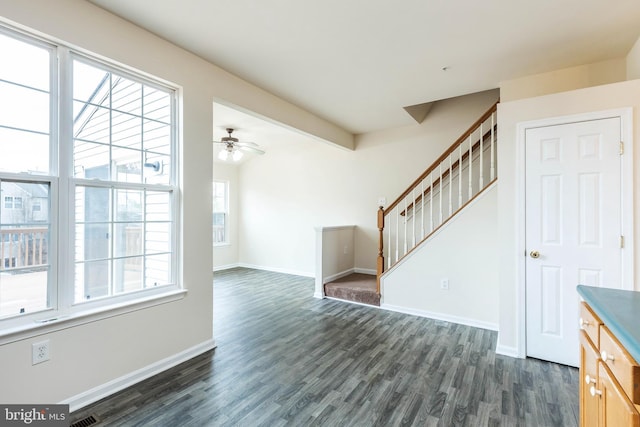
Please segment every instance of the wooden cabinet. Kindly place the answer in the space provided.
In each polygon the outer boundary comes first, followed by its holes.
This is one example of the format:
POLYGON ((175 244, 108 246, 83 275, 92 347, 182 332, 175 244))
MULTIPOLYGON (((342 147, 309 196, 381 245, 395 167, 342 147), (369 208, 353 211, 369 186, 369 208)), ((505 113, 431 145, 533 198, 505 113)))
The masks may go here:
POLYGON ((598 396, 591 396, 590 389, 592 386, 599 387, 597 383, 598 373, 598 361, 599 355, 597 350, 584 330, 580 332, 580 370, 579 381, 580 403, 580 425, 583 427, 595 427, 599 425, 599 414, 600 400, 598 396))
POLYGON ((597 426, 616 427, 640 427, 640 366, 619 343, 615 337, 593 312, 585 302, 581 304, 580 363, 580 426, 585 427, 597 426))
POLYGON ((630 400, 620 385, 615 379, 610 370, 600 361, 599 368, 599 389, 595 390, 601 400, 601 404, 600 425, 611 427, 617 426, 622 427, 627 426, 640 427, 640 415, 637 408, 630 400))

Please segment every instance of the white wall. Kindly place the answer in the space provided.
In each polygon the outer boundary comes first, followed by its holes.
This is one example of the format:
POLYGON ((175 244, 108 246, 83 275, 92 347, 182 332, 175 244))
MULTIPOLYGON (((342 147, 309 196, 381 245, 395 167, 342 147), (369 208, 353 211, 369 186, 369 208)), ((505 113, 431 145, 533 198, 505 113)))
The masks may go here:
POLYGON ((498 274, 500 261, 498 256, 497 225, 497 185, 494 184, 402 262, 401 268, 394 268, 384 276, 381 284, 383 300, 383 308, 495 330, 498 326, 499 290, 498 274), (441 282, 444 278, 449 281, 449 290, 441 290, 441 282))
POLYGON ((355 268, 375 270, 378 244, 377 215, 377 201, 380 196, 386 196, 388 205, 403 191, 448 147, 498 99, 498 91, 488 91, 477 94, 437 102, 423 123, 399 128, 357 135, 355 152, 340 150, 328 145, 305 143, 279 150, 270 150, 267 154, 242 165, 239 172, 240 188, 240 262, 244 264, 313 276, 315 267, 314 226, 356 225, 355 268))
POLYGON ((181 180, 183 225, 179 235, 184 257, 181 266, 181 283, 189 292, 180 300, 85 324, 29 337, 18 337, 15 341, 0 340, 0 364, 3 368, 0 390, 0 403, 34 403, 77 402, 81 394, 101 387, 111 381, 124 380, 133 373, 159 366, 154 364, 194 351, 199 351, 211 347, 213 338, 211 205, 213 100, 220 98, 267 116, 275 116, 282 122, 322 138, 344 145, 352 145, 352 136, 343 130, 235 77, 191 54, 83 0, 0 0, 0 19, 29 27, 62 41, 138 69, 181 86, 182 151, 181 158, 184 165, 181 180), (35 366, 30 365, 31 344, 45 338, 51 339, 51 360, 35 366))
POLYGON ((640 79, 640 38, 638 38, 631 50, 629 52, 626 58, 626 78, 629 80, 636 79, 640 79))
POLYGON ((218 162, 214 162, 213 167, 213 180, 224 181, 229 182, 229 217, 228 215, 229 226, 228 230, 229 236, 228 244, 214 246, 213 251, 213 266, 214 270, 222 269, 237 266, 239 261, 238 256, 239 252, 238 227, 238 202, 239 196, 238 167, 232 164, 227 164, 218 162))
POLYGON ((627 78, 627 58, 617 58, 610 60, 576 66, 544 73, 522 77, 500 83, 500 93, 501 101, 505 102, 549 94, 623 81, 627 78))
MULTIPOLYGON (((498 195, 499 223, 498 229, 499 255, 501 260, 499 276, 500 286, 500 311, 498 347, 507 352, 516 352, 524 339, 521 329, 518 290, 521 284, 521 274, 516 266, 525 248, 518 247, 515 236, 518 231, 518 212, 519 194, 517 184, 521 171, 516 158, 517 151, 516 126, 521 122, 546 118, 628 107, 633 107, 633 129, 634 147, 637 147, 640 137, 640 80, 629 81, 509 102, 499 104, 498 109, 498 160, 498 174, 499 178, 498 195)), ((634 189, 633 218, 637 216, 640 188, 638 184, 639 172, 636 166, 633 176, 634 189)), ((636 249, 634 260, 634 281, 636 290, 640 290, 640 285, 637 280, 640 264, 640 255, 636 249)), ((634 148, 633 164, 640 165, 640 149, 634 148)), ((639 237, 636 229, 633 239, 634 247, 638 249, 639 237)))

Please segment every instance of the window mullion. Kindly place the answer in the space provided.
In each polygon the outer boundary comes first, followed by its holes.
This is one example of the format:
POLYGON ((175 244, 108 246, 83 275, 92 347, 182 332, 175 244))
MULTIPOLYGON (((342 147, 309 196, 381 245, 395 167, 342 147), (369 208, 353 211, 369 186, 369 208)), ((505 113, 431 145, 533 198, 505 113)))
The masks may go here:
POLYGON ((57 68, 59 75, 57 79, 58 94, 57 98, 58 106, 58 114, 54 123, 56 129, 57 137, 52 139, 52 171, 58 175, 58 183, 52 187, 52 204, 51 208, 53 229, 55 235, 51 237, 52 246, 57 243, 57 247, 53 247, 51 252, 57 256, 52 262, 52 270, 57 271, 51 280, 58 292, 58 309, 63 313, 67 313, 73 303, 74 279, 74 242, 75 230, 73 226, 74 222, 74 200, 75 188, 72 181, 73 171, 72 155, 73 149, 73 80, 71 59, 69 49, 62 47, 58 48, 57 68))

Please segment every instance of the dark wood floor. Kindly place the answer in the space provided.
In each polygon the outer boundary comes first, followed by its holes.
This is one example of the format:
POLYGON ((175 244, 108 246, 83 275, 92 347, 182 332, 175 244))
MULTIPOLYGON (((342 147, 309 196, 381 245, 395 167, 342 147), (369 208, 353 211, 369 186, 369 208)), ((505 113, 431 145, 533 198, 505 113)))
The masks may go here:
POLYGON ((246 269, 234 269, 214 274, 214 331, 218 348, 73 414, 73 422, 92 414, 101 420, 101 425, 134 426, 394 426, 398 425, 473 426, 576 426, 578 415, 578 374, 576 369, 532 359, 522 360, 495 355, 496 332, 381 310, 333 300, 312 299, 314 279, 246 269))

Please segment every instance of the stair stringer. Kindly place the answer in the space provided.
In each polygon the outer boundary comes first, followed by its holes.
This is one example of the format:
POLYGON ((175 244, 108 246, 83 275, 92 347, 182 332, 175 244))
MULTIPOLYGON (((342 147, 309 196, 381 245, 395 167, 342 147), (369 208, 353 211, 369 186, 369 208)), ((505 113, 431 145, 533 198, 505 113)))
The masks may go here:
POLYGON ((381 308, 441 320, 494 330, 498 329, 498 301, 499 291, 498 284, 499 248, 497 242, 497 180, 487 188, 453 217, 395 265, 381 276, 381 308), (441 282, 446 279, 449 285, 449 290, 441 289, 441 282))

